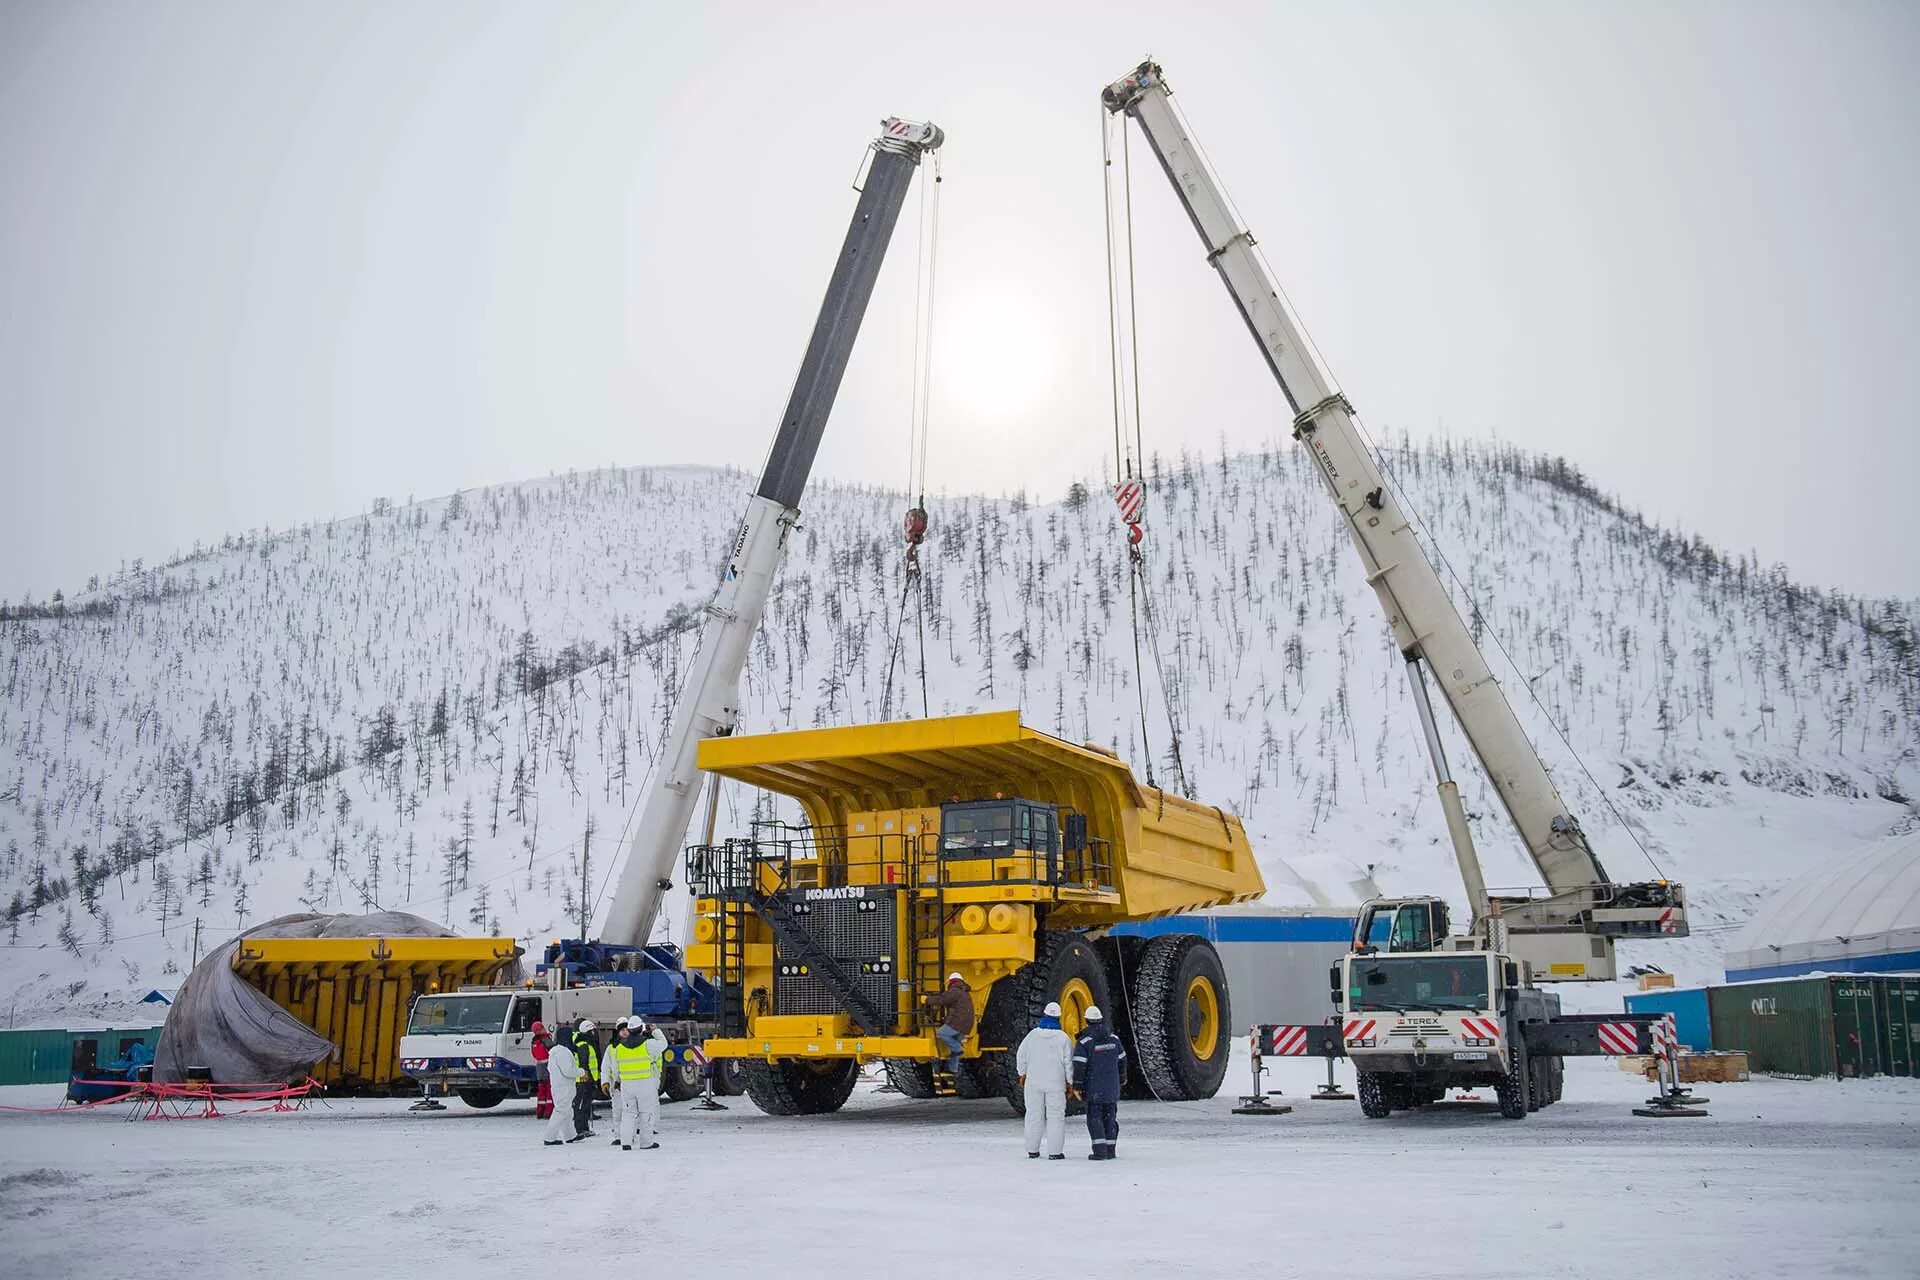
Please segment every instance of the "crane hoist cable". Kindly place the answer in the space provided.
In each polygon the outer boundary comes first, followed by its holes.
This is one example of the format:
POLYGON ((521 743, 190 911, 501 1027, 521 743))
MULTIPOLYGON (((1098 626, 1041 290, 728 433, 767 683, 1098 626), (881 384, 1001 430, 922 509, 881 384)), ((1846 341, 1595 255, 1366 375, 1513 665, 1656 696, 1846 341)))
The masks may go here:
POLYGON ((1102 111, 1104 205, 1105 203, 1110 361, 1116 472, 1115 500, 1127 530, 1130 614, 1135 663, 1135 682, 1147 783, 1157 791, 1146 696, 1146 662, 1143 656, 1143 638, 1160 685, 1169 731, 1169 754, 1180 793, 1191 799, 1193 792, 1184 763, 1181 734, 1174 697, 1175 686, 1163 664, 1144 550, 1143 520, 1146 494, 1140 384, 1131 191, 1130 136, 1120 118, 1122 199, 1117 219, 1113 189, 1113 117, 1102 111), (1125 234, 1124 279, 1117 232, 1123 225, 1125 234), (1128 418, 1132 426, 1131 450, 1127 438, 1128 418))
POLYGON ((883 717, 891 717, 894 674, 901 659, 907 608, 911 601, 917 601, 916 622, 918 669, 923 717, 930 716, 925 654, 926 591, 918 553, 931 521, 926 508, 926 475, 930 420, 934 304, 936 291, 940 193, 943 180, 940 152, 933 153, 933 182, 922 184, 917 257, 912 401, 909 414, 907 492, 912 503, 902 522, 905 550, 901 600, 890 643, 882 706, 883 717))

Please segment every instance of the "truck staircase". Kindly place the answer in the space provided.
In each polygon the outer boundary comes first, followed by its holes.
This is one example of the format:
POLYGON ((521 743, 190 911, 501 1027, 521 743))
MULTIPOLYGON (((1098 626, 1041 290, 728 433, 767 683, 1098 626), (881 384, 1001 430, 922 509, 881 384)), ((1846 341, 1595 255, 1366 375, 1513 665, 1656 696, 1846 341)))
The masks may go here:
POLYGON ((926 1001, 944 990, 947 969, 944 944, 948 919, 936 836, 931 851, 924 844, 912 847, 908 863, 910 893, 913 996, 916 1009, 923 1008, 926 1001), (934 872, 929 878, 925 872, 929 865, 934 872))
POLYGON ((721 1036, 743 1036, 747 1029, 745 998, 746 971, 744 913, 736 901, 722 900, 719 905, 716 945, 719 971, 711 975, 716 995, 716 1016, 721 1036))

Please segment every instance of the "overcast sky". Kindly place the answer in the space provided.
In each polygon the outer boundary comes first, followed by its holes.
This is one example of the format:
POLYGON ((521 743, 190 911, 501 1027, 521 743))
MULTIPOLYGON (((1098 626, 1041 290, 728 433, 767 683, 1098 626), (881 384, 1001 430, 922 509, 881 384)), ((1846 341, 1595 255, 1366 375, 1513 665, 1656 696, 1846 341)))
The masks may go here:
MULTIPOLYGON (((354 514, 380 495, 398 499, 612 463, 759 463, 777 421, 854 198, 848 184, 882 115, 931 118, 946 128, 930 487, 1052 496, 1110 456, 1098 89, 1152 52, 1340 382, 1374 428, 1484 438, 1567 455, 1631 505, 1823 586, 1920 595, 1913 503, 1920 478, 1920 376, 1912 317, 1920 289, 1920 6, 1911 3, 1131 4, 1064 5, 47 3, 0 0, 0 457, 0 597, 36 596, 236 530, 354 514)), ((1286 408, 1163 179, 1143 167, 1135 187, 1146 447, 1249 449, 1284 435, 1286 408)), ((899 485, 905 477, 914 298, 911 212, 886 268, 814 474, 899 485)))

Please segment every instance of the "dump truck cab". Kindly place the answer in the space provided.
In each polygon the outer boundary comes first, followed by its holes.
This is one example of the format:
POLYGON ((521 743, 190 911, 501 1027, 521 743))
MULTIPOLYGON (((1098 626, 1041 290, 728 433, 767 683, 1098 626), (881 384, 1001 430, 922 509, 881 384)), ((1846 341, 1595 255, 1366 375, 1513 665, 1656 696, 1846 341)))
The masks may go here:
POLYGON ((1063 1005, 1063 1027, 1077 1034, 1088 1006, 1099 1004, 1141 1059, 1142 1091, 1161 1097, 1211 1096, 1224 1072, 1230 1013, 1223 966, 1204 939, 1186 935, 1130 940, 1106 936, 1110 925, 1260 896, 1263 886, 1238 818, 1140 785, 1112 752, 1062 741, 1021 726, 1016 712, 707 740, 700 749, 701 768, 797 799, 806 822, 756 821, 747 834, 689 849, 686 874, 695 899, 694 934, 686 957, 717 989, 719 1033, 703 1046, 710 1059, 742 1061, 749 1095, 764 1109, 785 1114, 833 1111, 844 1102, 862 1062, 883 1061, 894 1084, 912 1097, 936 1092, 935 1064, 945 1058, 927 1002, 958 972, 971 990, 977 1017, 955 1088, 962 1094, 1019 1096, 1010 1053, 1051 1000, 1063 1005))
POLYGON ((632 1013, 632 993, 627 987, 607 985, 557 989, 486 986, 463 987, 452 992, 424 994, 415 1000, 399 1050, 402 1071, 421 1082, 427 1093, 454 1094, 474 1108, 490 1108, 511 1097, 532 1097, 536 1093, 539 1071, 532 1053, 532 1028, 537 1021, 554 1033, 584 1017, 596 1021, 596 1039, 603 1050, 616 1020, 632 1013))

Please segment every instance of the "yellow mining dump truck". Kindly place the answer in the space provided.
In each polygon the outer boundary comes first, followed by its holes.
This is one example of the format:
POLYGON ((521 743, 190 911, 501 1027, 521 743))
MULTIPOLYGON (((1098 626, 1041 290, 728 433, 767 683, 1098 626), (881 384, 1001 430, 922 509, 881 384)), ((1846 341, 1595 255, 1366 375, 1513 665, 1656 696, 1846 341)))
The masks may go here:
POLYGON ((412 1092, 416 1085, 400 1070, 399 1047, 414 1000, 421 995, 495 982, 521 954, 514 939, 493 937, 421 937, 295 938, 245 936, 235 945, 229 965, 236 975, 335 1046, 335 1054, 315 1065, 313 1075, 335 1093, 412 1092))
POLYGON ((688 850, 688 882, 697 902, 688 966, 706 974, 719 991, 719 1033, 704 1043, 708 1057, 740 1059, 748 1093, 760 1108, 774 1114, 830 1113, 845 1103, 863 1062, 882 1061, 893 1084, 910 1097, 934 1096, 936 1062, 944 1057, 926 1001, 956 972, 969 984, 979 1016, 956 1085, 962 1096, 1003 1095, 1022 1106, 1011 1052, 1051 1000, 1062 1004, 1064 1028, 1077 1035, 1089 1005, 1099 1005, 1128 1044, 1135 1094, 1173 1100, 1213 1096, 1226 1070, 1231 1014, 1224 969, 1212 946, 1198 935, 1110 938, 1111 925, 1260 897, 1265 887, 1240 821, 1219 809, 1143 787, 1113 754, 1035 732, 1009 712, 706 740, 699 745, 699 768, 797 799, 807 823, 756 822, 749 835, 688 850))

